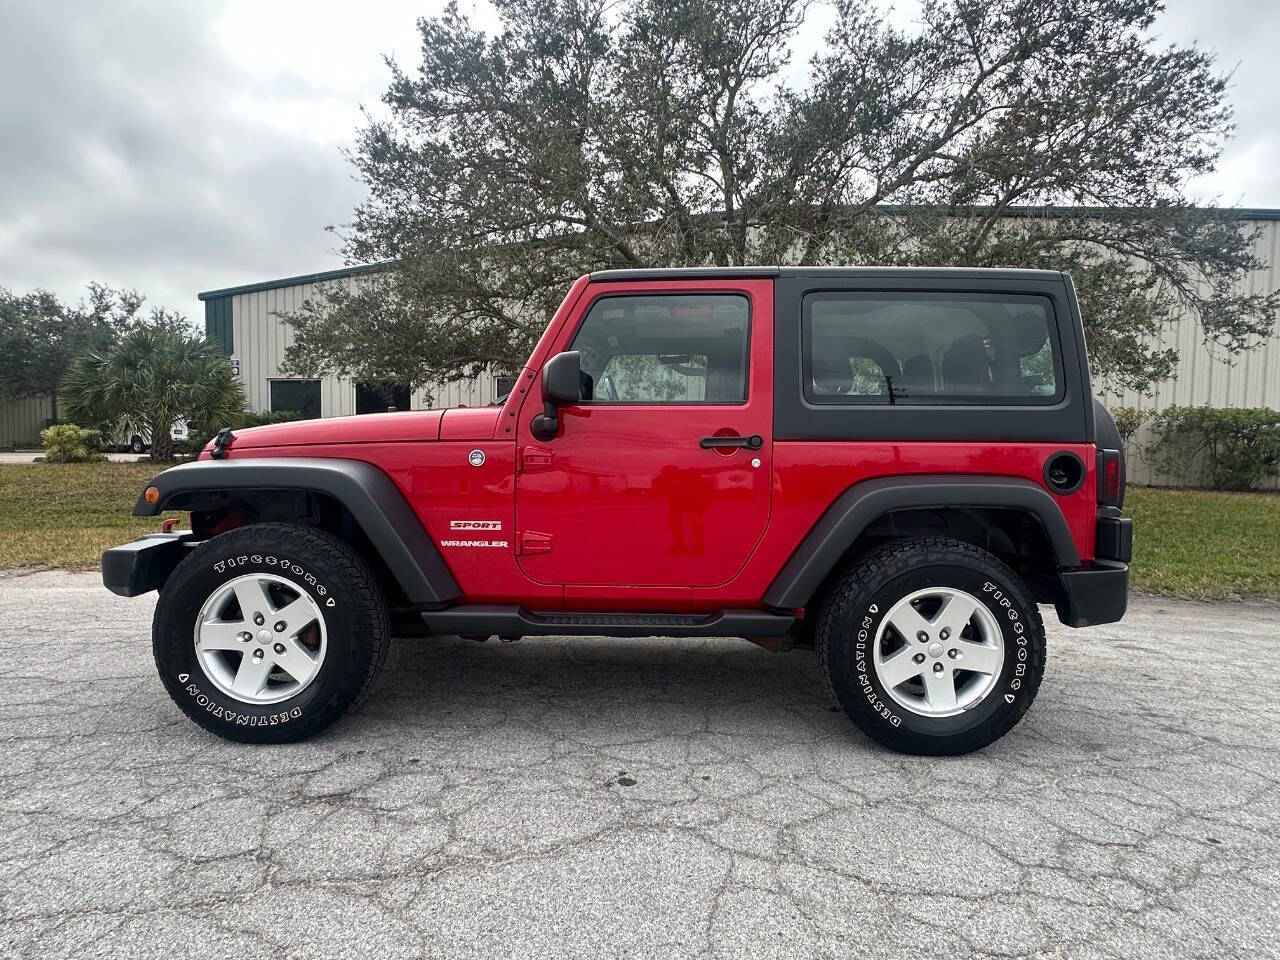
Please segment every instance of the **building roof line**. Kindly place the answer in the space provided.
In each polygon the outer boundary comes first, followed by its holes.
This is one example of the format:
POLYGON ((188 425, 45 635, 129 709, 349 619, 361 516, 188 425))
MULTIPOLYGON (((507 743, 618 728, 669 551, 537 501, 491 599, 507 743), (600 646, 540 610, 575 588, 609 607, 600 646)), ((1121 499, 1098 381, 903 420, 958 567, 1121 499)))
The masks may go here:
MULTIPOLYGON (((202 301, 293 286, 318 283, 382 271, 390 267, 394 261, 382 261, 377 263, 349 266, 327 271, 216 289, 197 293, 198 298, 202 301)), ((1088 206, 1011 206, 1004 211, 1004 215, 1014 217, 1085 215, 1106 211, 1138 212, 1145 208, 1123 208, 1088 206)), ((1198 210, 1234 215, 1239 220, 1280 221, 1280 208, 1231 208, 1205 207, 1198 210)), ((916 208, 900 205, 879 205, 876 209, 887 214, 899 213, 916 208)), ((990 208, 975 207, 966 209, 978 210, 990 208)))
POLYGON ((198 298, 203 301, 229 296, 263 291, 306 284, 311 284, 340 279, 384 270, 392 264, 389 260, 375 263, 350 266, 332 270, 205 291, 197 294, 198 298))

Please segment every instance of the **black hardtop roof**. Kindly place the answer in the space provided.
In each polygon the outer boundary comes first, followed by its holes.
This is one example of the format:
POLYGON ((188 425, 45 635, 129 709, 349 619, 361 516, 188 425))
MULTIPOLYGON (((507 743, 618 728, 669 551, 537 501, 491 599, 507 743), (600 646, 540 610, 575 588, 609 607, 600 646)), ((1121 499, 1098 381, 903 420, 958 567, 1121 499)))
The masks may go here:
POLYGON ((865 278, 973 279, 978 280, 1000 278, 1009 279, 1062 281, 1063 275, 1060 271, 1010 268, 845 266, 841 267, 793 266, 719 267, 702 267, 618 269, 596 271, 589 275, 593 282, 731 278, 736 279, 793 277, 802 279, 865 278))

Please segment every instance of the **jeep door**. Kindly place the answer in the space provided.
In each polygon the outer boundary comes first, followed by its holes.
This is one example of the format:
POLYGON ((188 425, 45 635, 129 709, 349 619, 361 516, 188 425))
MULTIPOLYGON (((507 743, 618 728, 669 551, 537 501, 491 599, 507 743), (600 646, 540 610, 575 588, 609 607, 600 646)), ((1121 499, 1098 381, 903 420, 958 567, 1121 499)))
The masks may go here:
POLYGON ((616 596, 620 587, 651 588, 646 594, 652 602, 688 597, 693 587, 714 587, 732 581, 752 554, 769 520, 772 470, 772 385, 773 291, 770 279, 592 282, 577 309, 557 335, 550 353, 578 351, 582 369, 580 399, 558 410, 559 427, 553 439, 537 440, 529 425, 542 406, 536 384, 523 405, 519 425, 516 495, 517 550, 522 571, 535 581, 566 585, 566 599, 616 596))

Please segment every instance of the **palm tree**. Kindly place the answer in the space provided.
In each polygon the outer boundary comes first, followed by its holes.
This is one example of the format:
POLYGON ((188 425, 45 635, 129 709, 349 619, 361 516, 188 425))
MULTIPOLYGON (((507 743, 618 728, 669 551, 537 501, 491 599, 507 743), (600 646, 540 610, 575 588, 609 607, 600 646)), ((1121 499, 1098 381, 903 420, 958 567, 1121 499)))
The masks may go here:
POLYGON ((88 354, 72 364, 63 382, 62 393, 66 416, 76 421, 103 429, 106 436, 137 434, 151 436, 151 460, 172 460, 174 453, 171 430, 176 420, 185 419, 195 429, 208 430, 231 421, 244 411, 245 395, 224 356, 209 342, 176 329, 150 326, 131 330, 106 352, 88 354))

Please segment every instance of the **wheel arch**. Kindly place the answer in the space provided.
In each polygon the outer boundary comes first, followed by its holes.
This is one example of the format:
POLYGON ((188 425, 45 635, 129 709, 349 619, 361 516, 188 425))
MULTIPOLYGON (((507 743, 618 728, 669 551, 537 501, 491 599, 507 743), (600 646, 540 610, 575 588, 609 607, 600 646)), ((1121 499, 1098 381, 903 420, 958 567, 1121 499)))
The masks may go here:
POLYGON ((1079 555, 1061 510, 1048 492, 1028 479, 994 476, 955 477, 926 475, 880 477, 855 484, 838 497, 818 520, 771 583, 763 599, 768 606, 784 609, 802 608, 823 594, 824 589, 849 559, 875 543, 898 537, 941 534, 972 543, 999 555, 1019 552, 1023 545, 1030 546, 1032 559, 1039 557, 1041 562, 1022 572, 1037 599, 1052 603, 1059 589, 1057 569, 1080 566, 1079 555), (1009 549, 1003 550, 991 538, 1003 538, 1009 549))
POLYGON ((356 536, 357 545, 389 584, 397 587, 407 604, 433 607, 459 598, 461 591, 432 540, 403 494, 387 474, 370 463, 347 459, 286 457, 194 461, 165 470, 148 482, 160 492, 154 504, 140 494, 133 512, 135 516, 153 516, 167 510, 202 512, 224 510, 265 508, 257 519, 277 520, 290 518, 278 505, 299 495, 339 509, 333 533, 356 536))

